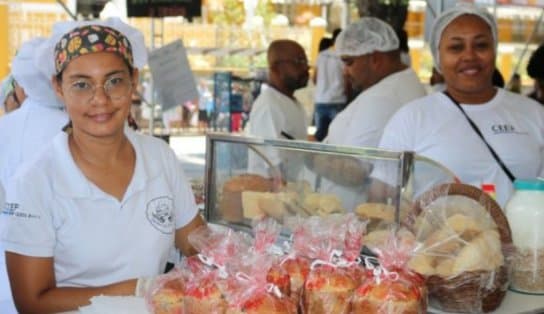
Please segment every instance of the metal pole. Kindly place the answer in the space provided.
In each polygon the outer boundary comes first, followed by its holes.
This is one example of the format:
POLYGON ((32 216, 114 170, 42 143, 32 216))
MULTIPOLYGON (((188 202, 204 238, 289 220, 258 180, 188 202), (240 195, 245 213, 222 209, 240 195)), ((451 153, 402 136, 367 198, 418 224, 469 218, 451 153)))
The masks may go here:
MULTIPOLYGON (((151 91, 150 108, 149 130, 149 134, 153 136, 154 129, 153 131, 154 125, 154 117, 155 97, 154 86, 152 77, 150 75, 150 82, 149 87, 151 91)), ((154 42, 155 31, 154 22, 154 18, 152 15, 150 19, 151 25, 150 47, 150 51, 153 51, 155 47, 154 42)))
POLYGON ((532 32, 526 42, 523 50, 517 62, 512 75, 510 78, 508 83, 510 83, 514 74, 518 72, 519 68, 524 57, 528 49, 528 47, 530 43, 534 37, 544 17, 544 7, 541 11, 540 15, 537 22, 534 27, 532 32))
POLYGON ((400 163, 398 171, 398 177, 397 182, 398 184, 396 192, 395 200, 395 220, 396 226, 400 226, 400 208, 402 197, 406 188, 408 184, 409 180, 413 173, 415 164, 415 153, 411 151, 403 151, 400 158, 400 163))

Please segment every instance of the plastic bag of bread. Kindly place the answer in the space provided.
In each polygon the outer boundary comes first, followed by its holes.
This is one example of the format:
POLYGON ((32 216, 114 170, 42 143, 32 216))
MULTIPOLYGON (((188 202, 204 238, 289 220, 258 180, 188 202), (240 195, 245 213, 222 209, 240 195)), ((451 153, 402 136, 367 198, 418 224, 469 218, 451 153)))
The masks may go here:
POLYGON ((290 278, 288 272, 280 266, 280 262, 284 254, 282 250, 274 245, 276 242, 281 230, 281 226, 273 219, 265 218, 253 221, 254 243, 251 252, 256 253, 260 260, 260 256, 264 256, 267 262, 272 262, 265 273, 263 266, 257 261, 255 266, 259 267, 259 271, 266 274, 266 281, 275 286, 280 290, 283 296, 289 296, 291 291, 290 278))
POLYGON ((455 312, 488 312, 498 307, 504 297, 509 281, 509 271, 513 247, 509 226, 501 209, 491 197, 477 188, 462 184, 445 184, 425 193, 417 200, 413 216, 408 221, 414 233, 419 247, 409 264, 411 269, 426 276, 429 290, 430 305, 441 310, 455 312))
MULTIPOLYGON (((149 309, 154 313, 207 313, 199 310, 201 302, 208 303, 201 300, 209 296, 220 297, 214 302, 221 304, 221 294, 213 282, 218 275, 225 277, 225 264, 229 259, 234 258, 241 252, 246 251, 250 245, 250 239, 245 234, 237 233, 230 229, 214 229, 207 227, 201 227, 189 234, 189 241, 201 254, 184 258, 172 271, 158 278, 154 286, 150 288, 146 298, 149 309), (189 299, 189 305, 185 304, 189 299)), ((203 309, 208 308, 204 305, 203 309)))
POLYGON ((286 272, 277 266, 280 256, 276 255, 276 250, 271 249, 276 241, 281 227, 275 220, 269 218, 255 221, 253 225, 254 239, 253 247, 236 258, 231 260, 227 265, 227 271, 230 275, 228 283, 228 292, 227 299, 229 303, 227 313, 274 313, 295 314, 297 310, 295 302, 289 296, 290 291, 289 278, 286 272))
POLYGON ((229 279, 227 293, 228 307, 226 313, 231 314, 254 313, 293 314, 297 314, 297 307, 295 301, 290 298, 286 295, 274 284, 268 280, 269 271, 272 267, 273 263, 268 256, 253 251, 239 259, 239 265, 232 265, 228 268, 236 274, 229 279))
POLYGON ((182 314, 184 304, 186 277, 179 269, 175 268, 170 272, 158 277, 154 284, 149 290, 145 297, 148 310, 154 314, 182 314))
POLYGON ((357 219, 353 213, 346 215, 335 215, 324 217, 312 217, 304 222, 303 232, 296 233, 298 243, 304 243, 298 250, 302 256, 312 260, 310 271, 303 286, 302 301, 302 313, 349 313, 351 296, 353 291, 365 277, 365 273, 357 260, 361 246, 361 239, 364 232, 365 223, 357 219))
POLYGON ((191 233, 188 238, 190 243, 199 253, 197 256, 188 258, 187 260, 195 260, 195 264, 200 263, 201 267, 187 267, 182 263, 181 268, 189 269, 192 272, 185 282, 184 313, 225 313, 227 306, 225 295, 228 285, 224 284, 228 277, 226 266, 231 260, 238 258, 251 247, 251 237, 246 234, 227 228, 220 228, 200 227, 191 233))
POLYGON ((243 252, 247 251, 252 245, 253 239, 247 234, 242 232, 238 232, 232 229, 224 227, 216 227, 212 228, 208 226, 204 226, 198 228, 190 233, 188 237, 189 242, 199 253, 203 262, 211 264, 220 268, 224 266, 229 259, 236 258, 243 252))
POLYGON ((225 313, 228 304, 225 296, 227 292, 228 285, 222 283, 228 279, 218 268, 210 271, 194 274, 192 278, 188 279, 185 286, 185 295, 183 305, 183 313, 192 314, 203 314, 207 313, 216 314, 221 314, 225 313))
POLYGON ((422 276, 412 271, 407 267, 407 263, 414 248, 415 242, 409 239, 401 237, 395 230, 389 230, 385 241, 378 247, 374 247, 374 252, 376 253, 379 264, 379 266, 366 259, 365 263, 366 267, 372 271, 372 277, 357 288, 354 293, 352 301, 352 313, 362 314, 367 313, 386 314, 390 313, 401 314, 415 314, 426 313, 427 307, 427 292, 424 281, 422 276))

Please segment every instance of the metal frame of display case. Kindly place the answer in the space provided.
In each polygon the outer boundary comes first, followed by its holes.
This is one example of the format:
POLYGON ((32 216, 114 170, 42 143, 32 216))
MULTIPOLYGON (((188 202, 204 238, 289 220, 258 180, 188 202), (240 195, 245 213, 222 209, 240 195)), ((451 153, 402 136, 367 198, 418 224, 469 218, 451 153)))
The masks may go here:
POLYGON ((214 167, 214 163, 216 159, 215 142, 239 144, 247 145, 249 149, 257 150, 252 146, 270 146, 281 149, 285 149, 307 151, 316 151, 338 155, 362 157, 379 160, 392 160, 397 161, 398 167, 398 172, 395 195, 396 221, 399 222, 399 209, 401 196, 407 185, 410 175, 414 169, 415 162, 420 161, 434 165, 450 173, 452 177, 455 177, 453 173, 432 159, 417 155, 414 152, 408 151, 397 152, 373 148, 366 148, 332 145, 314 142, 290 140, 267 139, 220 133, 208 133, 206 139, 206 157, 205 184, 204 186, 206 198, 205 203, 205 216, 208 221, 216 223, 215 221, 211 221, 211 208, 217 204, 216 195, 210 192, 217 191, 217 187, 210 186, 216 182, 214 167))

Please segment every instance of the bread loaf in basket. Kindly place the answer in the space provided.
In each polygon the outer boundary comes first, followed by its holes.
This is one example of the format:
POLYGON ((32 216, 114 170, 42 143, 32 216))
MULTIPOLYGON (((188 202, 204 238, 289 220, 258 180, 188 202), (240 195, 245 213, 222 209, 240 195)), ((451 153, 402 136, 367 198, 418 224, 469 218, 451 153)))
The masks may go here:
POLYGON ((421 244, 421 248, 410 262, 411 268, 427 277, 427 284, 431 306, 443 311, 465 313, 477 313, 493 311, 498 308, 504 297, 509 283, 509 273, 513 249, 511 233, 507 220, 498 204, 487 194, 474 186, 458 183, 440 185, 425 193, 416 200, 413 213, 408 220, 408 224, 421 244))

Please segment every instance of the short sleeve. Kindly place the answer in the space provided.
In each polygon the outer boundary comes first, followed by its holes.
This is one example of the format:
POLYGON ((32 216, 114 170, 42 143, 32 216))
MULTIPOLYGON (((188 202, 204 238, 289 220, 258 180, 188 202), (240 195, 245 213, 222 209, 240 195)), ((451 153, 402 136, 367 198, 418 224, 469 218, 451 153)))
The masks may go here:
POLYGON ((47 194, 48 186, 38 180, 29 180, 24 177, 19 177, 15 176, 10 183, 6 187, 6 200, 1 215, 3 227, 1 233, 4 249, 7 251, 29 256, 40 257, 52 257, 54 253, 54 249, 56 241, 55 230, 51 208, 47 205, 54 203, 50 200, 47 200, 45 195, 52 195, 52 192, 47 194))

